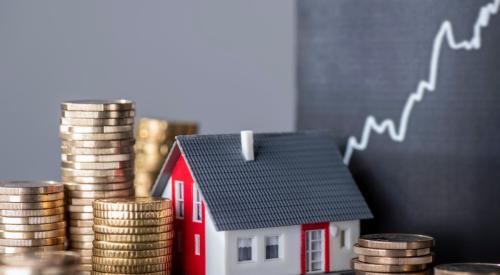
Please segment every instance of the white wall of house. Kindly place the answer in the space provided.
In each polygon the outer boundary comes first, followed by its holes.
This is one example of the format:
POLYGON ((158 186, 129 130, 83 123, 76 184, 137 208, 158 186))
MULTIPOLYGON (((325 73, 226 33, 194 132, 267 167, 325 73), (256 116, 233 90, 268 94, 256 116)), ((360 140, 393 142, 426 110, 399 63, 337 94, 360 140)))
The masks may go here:
POLYGON ((353 246, 358 240, 360 232, 360 224, 358 220, 354 221, 334 222, 330 223, 330 271, 338 271, 351 269, 350 264, 351 259, 355 257, 353 246), (344 246, 341 246, 341 236, 343 230, 345 235, 344 242, 344 246))
POLYGON ((227 272, 226 265, 226 251, 228 251, 226 242, 227 238, 227 234, 226 231, 216 231, 215 227, 211 218, 207 207, 205 207, 206 211, 205 226, 205 247, 206 251, 205 255, 206 259, 206 274, 209 275, 213 274, 216 275, 225 275, 232 274, 227 272))
POLYGON ((168 199, 172 199, 172 186, 171 188, 172 181, 172 177, 169 177, 166 187, 161 197, 164 198, 168 199))

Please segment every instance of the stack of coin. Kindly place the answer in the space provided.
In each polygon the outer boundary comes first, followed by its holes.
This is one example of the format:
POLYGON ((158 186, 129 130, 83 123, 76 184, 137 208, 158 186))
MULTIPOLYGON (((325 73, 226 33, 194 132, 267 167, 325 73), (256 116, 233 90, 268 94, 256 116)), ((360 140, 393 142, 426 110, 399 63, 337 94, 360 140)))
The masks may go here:
POLYGON ((0 253, 20 253, 38 251, 44 251, 63 250, 65 238, 64 203, 64 188, 62 183, 50 181, 2 181, 0 184, 0 253))
POLYGON ((93 274, 102 274, 106 273, 125 274, 131 273, 140 274, 170 274, 172 263, 173 218, 171 201, 153 198, 125 198, 123 199, 107 199, 97 200, 93 203, 94 211, 94 228, 95 236, 92 259, 93 274))
POLYGON ((139 122, 137 132, 135 150, 136 154, 135 171, 135 190, 136 196, 144 197, 148 197, 152 186, 154 183, 171 146, 175 140, 175 136, 180 135, 188 135, 197 133, 198 127, 195 122, 173 122, 164 120, 147 118, 142 118, 139 122))
POLYGON ((356 274, 365 275, 369 275, 385 273, 398 273, 429 274, 429 266, 433 261, 433 256, 431 249, 434 245, 434 239, 429 236, 414 234, 372 234, 359 237, 359 242, 354 247, 354 252, 359 256, 352 263, 356 274))
POLYGON ((4 255, 0 257, 0 275, 19 275, 23 274, 36 275, 65 275, 70 274, 75 275, 80 274, 79 269, 80 257, 78 253, 67 251, 53 251, 51 252, 37 252, 8 255, 4 255))
POLYGON ((486 263, 452 263, 450 264, 445 264, 439 265, 434 268, 434 274, 437 275, 500 275, 500 264, 486 263))
POLYGON ((61 176, 66 189, 67 209, 69 216, 69 235, 70 249, 81 253, 82 270, 90 272, 91 268, 91 252, 94 235, 92 230, 93 220, 92 201, 99 198, 130 197, 134 192, 133 186, 134 170, 133 166, 134 160, 133 146, 134 142, 134 102, 126 100, 86 100, 84 101, 73 101, 62 103, 61 108, 62 115, 60 129, 60 136, 62 140, 61 151, 61 176))

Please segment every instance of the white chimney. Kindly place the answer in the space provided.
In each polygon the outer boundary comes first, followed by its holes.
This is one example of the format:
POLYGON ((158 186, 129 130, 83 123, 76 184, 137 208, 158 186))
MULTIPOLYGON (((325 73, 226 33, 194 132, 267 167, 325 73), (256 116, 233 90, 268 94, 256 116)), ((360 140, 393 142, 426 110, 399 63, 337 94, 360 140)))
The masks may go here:
POLYGON ((241 131, 241 143, 242 153, 245 160, 246 161, 253 161, 254 159, 254 148, 253 135, 253 131, 249 130, 244 130, 246 131, 241 131))

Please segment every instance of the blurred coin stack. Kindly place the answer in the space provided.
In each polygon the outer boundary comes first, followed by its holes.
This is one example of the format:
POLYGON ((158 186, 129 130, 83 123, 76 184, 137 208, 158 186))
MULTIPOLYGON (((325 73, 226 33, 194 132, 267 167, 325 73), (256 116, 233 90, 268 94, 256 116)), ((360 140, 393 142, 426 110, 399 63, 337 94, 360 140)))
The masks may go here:
POLYGON ((62 183, 49 181, 2 181, 0 184, 0 253, 7 253, 5 254, 39 251, 43 251, 64 250, 65 232, 64 209, 64 188, 62 183))
POLYGON ((135 147, 136 156, 135 169, 135 190, 136 196, 143 197, 148 197, 151 189, 154 183, 171 146, 175 140, 175 136, 180 135, 185 135, 196 134, 198 130, 198 125, 194 122, 173 122, 164 120, 147 118, 142 118, 139 122, 136 137, 137 141, 135 147))
POLYGON ((61 146, 61 177, 65 186, 66 196, 66 202, 69 219, 69 241, 71 250, 77 251, 81 253, 82 270, 90 272, 91 268, 91 252, 94 235, 92 230, 93 220, 92 202, 96 199, 103 198, 128 197, 134 194, 133 183, 134 173, 133 169, 134 157, 133 147, 134 143, 134 102, 126 100, 91 100, 87 101, 73 101, 62 103, 61 108, 62 115, 60 128, 61 146))
POLYGON ((375 275, 396 273, 429 274, 429 266, 433 261, 434 257, 431 249, 434 245, 434 239, 429 236, 413 234, 372 234, 359 237, 359 242, 354 247, 354 251, 359 258, 353 259, 352 263, 356 274, 363 275, 375 275))
POLYGON ((80 257, 78 253, 67 251, 53 251, 51 252, 38 252, 7 255, 0 257, 0 275, 65 275, 69 274, 74 275, 80 275, 79 269, 80 257))
POLYGON ((173 217, 171 201, 153 198, 124 198, 122 199, 107 199, 97 200, 93 203, 94 211, 94 228, 95 236, 92 259, 93 274, 106 274, 110 273, 121 274, 170 274, 172 263, 173 217))
POLYGON ((434 274, 437 275, 500 275, 500 264, 486 263, 451 263, 449 264, 445 264, 439 265, 434 268, 434 274))

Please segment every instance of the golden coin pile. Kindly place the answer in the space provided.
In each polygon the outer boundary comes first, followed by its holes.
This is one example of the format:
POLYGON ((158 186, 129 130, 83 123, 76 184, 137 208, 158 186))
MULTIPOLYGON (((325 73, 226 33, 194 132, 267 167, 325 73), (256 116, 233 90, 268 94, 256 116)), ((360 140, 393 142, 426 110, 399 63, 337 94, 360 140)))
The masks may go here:
POLYGON ((62 183, 50 181, 2 181, 0 184, 0 253, 7 253, 5 254, 39 251, 44 251, 63 250, 65 238, 64 203, 64 188, 62 183))
POLYGON ((121 199, 102 199, 94 201, 94 225, 95 239, 93 243, 92 264, 93 274, 113 273, 118 274, 170 274, 172 263, 173 217, 171 201, 157 198, 123 198, 121 199))
POLYGON ((359 242, 354 247, 354 251, 359 257, 352 260, 352 264, 356 274, 363 275, 376 275, 396 273, 429 274, 429 266, 433 261, 434 257, 431 249, 434 245, 434 239, 429 236, 413 234, 372 234, 359 237, 359 242))
POLYGON ((450 264, 445 264, 439 265, 434 268, 434 274, 437 275, 500 275, 500 264, 486 263, 452 263, 450 264))
POLYGON ((185 135, 196 134, 199 126, 193 122, 172 122, 164 120, 146 118, 142 118, 139 122, 136 137, 137 141, 135 147, 136 156, 135 169, 135 195, 141 197, 148 197, 151 189, 157 177, 163 163, 169 151, 169 149, 173 143, 176 135, 185 135))
POLYGON ((134 102, 127 100, 86 100, 84 101, 70 101, 61 104, 61 113, 60 136, 62 140, 61 149, 61 177, 65 186, 69 224, 69 241, 71 250, 77 251, 81 253, 82 270, 90 272, 91 268, 91 252, 94 235, 92 230, 93 220, 92 202, 96 199, 103 198, 128 197, 133 195, 134 161, 133 147, 134 143, 134 102))
POLYGON ((0 275, 19 275, 23 274, 38 275, 65 275, 69 274, 74 275, 80 275, 79 269, 80 257, 77 253, 68 251, 53 251, 51 252, 38 252, 6 255, 0 256, 0 275))

